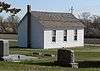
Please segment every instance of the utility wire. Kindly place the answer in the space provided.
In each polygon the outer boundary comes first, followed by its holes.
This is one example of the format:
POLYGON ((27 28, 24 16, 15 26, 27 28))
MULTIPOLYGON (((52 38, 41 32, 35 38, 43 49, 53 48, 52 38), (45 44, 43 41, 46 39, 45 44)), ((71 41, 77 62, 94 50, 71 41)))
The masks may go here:
POLYGON ((71 0, 65 0, 65 11, 66 9, 69 13, 70 12, 71 2, 71 0))
POLYGON ((68 13, 70 8, 69 7, 69 1, 67 0, 65 0, 65 11, 68 11, 68 13))
POLYGON ((6 2, 6 0, 3 1, 6 2))
POLYGON ((16 4, 15 6, 15 0, 13 0, 13 6, 15 9, 16 4))
POLYGON ((26 0, 26 4, 29 5, 30 5, 30 4, 29 0, 26 0))
MULTIPOLYGON (((74 9, 74 0, 66 0, 66 5, 68 9, 68 12, 72 13, 74 9)), ((65 7, 65 9, 66 9, 66 8, 65 7)))

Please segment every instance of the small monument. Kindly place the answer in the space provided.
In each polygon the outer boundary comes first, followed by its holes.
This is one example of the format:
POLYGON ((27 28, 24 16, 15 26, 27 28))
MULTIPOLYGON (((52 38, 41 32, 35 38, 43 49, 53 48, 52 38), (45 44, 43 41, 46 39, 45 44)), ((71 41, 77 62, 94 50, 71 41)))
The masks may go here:
POLYGON ((9 41, 7 40, 0 40, 0 58, 2 58, 4 56, 8 56, 9 54, 9 41))
POLYGON ((57 60, 58 64, 65 66, 71 66, 73 68, 78 68, 78 63, 75 63, 75 60, 74 51, 69 49, 59 49, 58 52, 57 56, 57 60))

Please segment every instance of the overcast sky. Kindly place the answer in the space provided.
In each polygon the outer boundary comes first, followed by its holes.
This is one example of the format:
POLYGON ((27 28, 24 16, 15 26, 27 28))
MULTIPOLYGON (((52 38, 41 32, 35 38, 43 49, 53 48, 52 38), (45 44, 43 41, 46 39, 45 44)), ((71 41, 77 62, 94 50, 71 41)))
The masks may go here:
POLYGON ((67 12, 65 13, 70 12, 70 7, 73 6, 74 8, 74 13, 75 15, 79 14, 83 12, 90 12, 91 14, 95 14, 100 16, 100 0, 0 0, 1 1, 5 1, 5 3, 7 3, 11 4, 12 7, 21 8, 22 9, 20 13, 17 14, 21 17, 23 17, 25 15, 26 11, 26 5, 29 4, 32 6, 32 10, 35 11, 51 11, 56 12, 54 11, 61 12, 67 12))

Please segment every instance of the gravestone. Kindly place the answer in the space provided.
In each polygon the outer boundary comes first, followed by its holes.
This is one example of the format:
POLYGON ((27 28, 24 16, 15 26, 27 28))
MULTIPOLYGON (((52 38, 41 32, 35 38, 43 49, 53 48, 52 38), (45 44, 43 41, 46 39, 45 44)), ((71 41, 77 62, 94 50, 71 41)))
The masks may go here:
POLYGON ((59 49, 58 51, 57 58, 57 62, 61 65, 67 66, 71 66, 73 68, 78 68, 78 63, 75 63, 75 60, 74 51, 69 49, 59 49))
POLYGON ((9 41, 7 40, 0 40, 0 58, 2 58, 4 56, 8 56, 9 54, 9 41))

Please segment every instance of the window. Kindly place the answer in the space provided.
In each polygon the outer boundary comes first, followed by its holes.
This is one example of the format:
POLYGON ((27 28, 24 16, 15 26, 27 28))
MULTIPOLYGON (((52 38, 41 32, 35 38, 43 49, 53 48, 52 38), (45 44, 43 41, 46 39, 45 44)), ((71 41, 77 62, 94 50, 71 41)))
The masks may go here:
POLYGON ((74 30, 74 40, 77 40, 77 30, 78 29, 74 30))
POLYGON ((67 30, 64 30, 64 41, 67 41, 67 30))
POLYGON ((56 30, 53 30, 52 33, 52 42, 56 42, 56 30))

